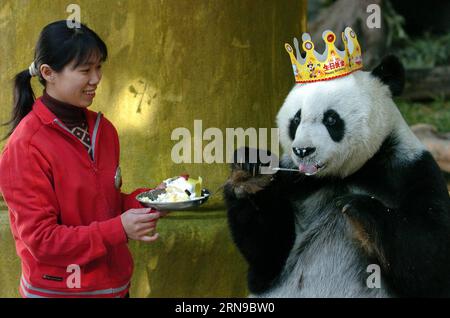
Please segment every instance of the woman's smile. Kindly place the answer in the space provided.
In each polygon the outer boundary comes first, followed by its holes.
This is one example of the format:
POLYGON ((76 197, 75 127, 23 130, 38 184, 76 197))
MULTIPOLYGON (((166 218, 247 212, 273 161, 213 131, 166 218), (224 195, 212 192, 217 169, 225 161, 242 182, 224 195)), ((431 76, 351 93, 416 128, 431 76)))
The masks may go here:
POLYGON ((83 94, 93 99, 95 96, 95 90, 97 89, 85 89, 87 90, 83 90, 83 94))

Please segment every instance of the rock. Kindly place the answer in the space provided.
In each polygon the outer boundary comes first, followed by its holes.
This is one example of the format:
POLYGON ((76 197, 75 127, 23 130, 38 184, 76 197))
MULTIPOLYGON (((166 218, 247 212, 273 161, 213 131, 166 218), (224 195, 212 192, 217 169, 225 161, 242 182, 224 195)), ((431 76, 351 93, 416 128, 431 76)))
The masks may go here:
POLYGON ((431 125, 427 124, 418 124, 410 127, 414 133, 425 146, 431 153, 435 159, 442 170, 450 174, 450 133, 439 133, 435 127, 431 125))

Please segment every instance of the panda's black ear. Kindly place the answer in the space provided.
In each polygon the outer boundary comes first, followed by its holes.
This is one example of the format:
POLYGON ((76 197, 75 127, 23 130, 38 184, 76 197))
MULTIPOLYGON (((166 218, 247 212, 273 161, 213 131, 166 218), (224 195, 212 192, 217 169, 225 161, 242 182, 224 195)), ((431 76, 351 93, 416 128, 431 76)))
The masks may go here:
POLYGON ((376 77, 380 79, 383 83, 389 87, 391 92, 393 96, 397 96, 401 94, 403 90, 405 83, 405 71, 403 65, 397 57, 393 55, 389 55, 384 57, 381 63, 373 70, 371 74, 376 77))

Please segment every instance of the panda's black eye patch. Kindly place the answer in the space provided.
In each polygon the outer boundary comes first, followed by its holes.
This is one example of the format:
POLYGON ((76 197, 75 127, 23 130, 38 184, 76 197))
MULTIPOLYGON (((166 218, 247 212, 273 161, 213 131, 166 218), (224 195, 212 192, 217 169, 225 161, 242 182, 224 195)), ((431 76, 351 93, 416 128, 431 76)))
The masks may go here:
POLYGON ((289 130, 289 135, 292 140, 296 139, 295 138, 296 131, 301 121, 301 108, 290 121, 289 130))
POLYGON ((338 142, 343 138, 345 131, 345 124, 337 112, 332 109, 328 109, 324 114, 323 119, 323 123, 327 129, 333 141, 338 142))

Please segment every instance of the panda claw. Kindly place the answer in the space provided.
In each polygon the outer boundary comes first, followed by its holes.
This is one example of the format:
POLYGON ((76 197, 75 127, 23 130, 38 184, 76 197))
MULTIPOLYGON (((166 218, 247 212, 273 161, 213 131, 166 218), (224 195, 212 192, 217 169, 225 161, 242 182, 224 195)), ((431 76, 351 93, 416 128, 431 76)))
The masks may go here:
POLYGON ((344 207, 343 205, 342 212, 342 213, 346 214, 347 210, 350 208, 351 204, 349 203, 347 203, 344 207))
POLYGON ((253 166, 252 172, 252 176, 255 177, 257 174, 257 170, 256 172, 257 168, 257 166, 255 163, 253 166))

